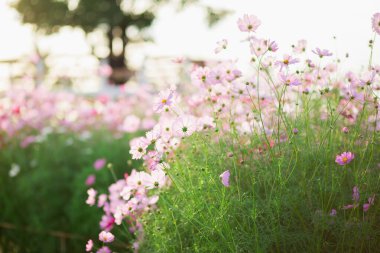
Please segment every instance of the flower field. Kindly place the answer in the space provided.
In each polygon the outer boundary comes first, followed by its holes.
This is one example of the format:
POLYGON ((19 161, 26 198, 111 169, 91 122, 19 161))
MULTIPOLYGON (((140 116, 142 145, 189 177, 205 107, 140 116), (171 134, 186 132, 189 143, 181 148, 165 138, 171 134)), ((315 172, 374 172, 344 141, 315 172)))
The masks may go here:
MULTIPOLYGON (((251 57, 250 62, 226 61, 194 66, 188 74, 187 90, 175 86, 156 92, 144 86, 134 95, 87 97, 38 89, 28 90, 11 90, 3 94, 0 100, 1 151, 0 156, 1 169, 0 245, 4 252, 53 252, 57 251, 110 253, 115 252, 358 252, 379 252, 380 236, 379 174, 380 170, 380 61, 372 56, 380 47, 377 39, 380 35, 380 13, 375 13, 368 24, 373 30, 373 38, 369 43, 368 64, 359 71, 341 70, 339 60, 331 49, 310 48, 306 40, 300 40, 292 46, 287 54, 279 54, 279 44, 260 35, 260 27, 265 26, 256 15, 244 15, 237 20, 236 27, 245 38, 241 43, 251 57), (247 71, 241 70, 239 63, 248 66, 247 71)), ((230 42, 223 38, 216 43, 215 54, 222 54, 230 49, 230 42)), ((175 58, 174 63, 182 65, 187 59, 175 58)))

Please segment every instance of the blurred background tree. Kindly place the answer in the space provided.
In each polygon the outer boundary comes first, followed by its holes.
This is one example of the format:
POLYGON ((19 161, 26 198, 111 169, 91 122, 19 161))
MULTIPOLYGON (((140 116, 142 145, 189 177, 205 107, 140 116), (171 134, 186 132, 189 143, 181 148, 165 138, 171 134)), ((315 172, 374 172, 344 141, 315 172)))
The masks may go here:
MULTIPOLYGON (((126 82, 132 74, 128 69, 126 59, 126 46, 131 40, 128 35, 127 31, 131 28, 138 32, 139 35, 142 35, 143 30, 151 25, 159 8, 163 5, 168 3, 175 4, 179 10, 193 4, 200 4, 198 0, 138 0, 37 0, 18 0, 12 6, 20 13, 22 22, 28 24, 34 25, 37 31, 46 34, 58 32, 60 28, 65 26, 80 27, 87 34, 96 30, 100 29, 107 35, 109 52, 107 59, 109 64, 112 68, 113 72, 110 78, 112 83, 121 84, 126 82), (121 50, 115 50, 115 45, 116 40, 121 46, 121 50)), ((217 9, 202 5, 207 13, 208 23, 211 26, 230 12, 225 10, 217 9)), ((143 40, 147 38, 139 37, 143 40)))

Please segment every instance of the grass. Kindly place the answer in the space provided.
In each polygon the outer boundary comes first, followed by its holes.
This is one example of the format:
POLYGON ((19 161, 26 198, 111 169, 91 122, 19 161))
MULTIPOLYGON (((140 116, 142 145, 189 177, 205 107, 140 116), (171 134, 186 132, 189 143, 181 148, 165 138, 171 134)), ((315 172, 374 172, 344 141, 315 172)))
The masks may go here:
POLYGON ((110 132, 103 130, 91 132, 92 138, 81 140, 78 134, 68 133, 53 133, 40 143, 34 143, 25 149, 19 148, 19 140, 15 139, 0 151, 0 225, 0 248, 5 252, 83 252, 85 244, 89 237, 96 238, 102 211, 98 208, 86 206, 85 201, 87 197, 85 181, 88 175, 96 174, 96 182, 93 187, 106 190, 109 183, 113 181, 111 174, 106 167, 99 171, 94 171, 93 162, 99 158, 106 158, 108 163, 112 163, 117 177, 121 178, 124 174, 140 164, 136 162, 126 163, 130 158, 128 152, 131 135, 126 135, 119 139, 115 139, 110 132), (8 172, 14 162, 21 167, 20 173, 14 177, 9 177, 8 172))

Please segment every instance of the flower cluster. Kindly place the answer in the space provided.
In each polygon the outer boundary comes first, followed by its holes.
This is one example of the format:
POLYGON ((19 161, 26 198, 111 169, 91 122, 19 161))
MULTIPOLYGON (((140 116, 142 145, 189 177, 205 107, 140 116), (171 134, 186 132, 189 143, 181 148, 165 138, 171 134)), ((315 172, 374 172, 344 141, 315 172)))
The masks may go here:
POLYGON ((102 129, 107 129, 113 133, 117 137, 125 133, 132 133, 142 129, 147 130, 151 128, 154 123, 152 105, 147 101, 152 101, 150 91, 145 88, 141 88, 135 96, 130 96, 124 93, 118 97, 113 98, 103 95, 92 98, 87 98, 83 96, 65 92, 54 92, 41 88, 32 89, 18 88, 17 87, 6 91, 0 98, 0 146, 6 145, 8 142, 15 139, 19 141, 20 147, 25 148, 36 142, 42 142, 46 137, 52 133, 73 132, 82 139, 87 139, 91 137, 91 131, 102 129), (142 99, 147 102, 141 103, 142 99))

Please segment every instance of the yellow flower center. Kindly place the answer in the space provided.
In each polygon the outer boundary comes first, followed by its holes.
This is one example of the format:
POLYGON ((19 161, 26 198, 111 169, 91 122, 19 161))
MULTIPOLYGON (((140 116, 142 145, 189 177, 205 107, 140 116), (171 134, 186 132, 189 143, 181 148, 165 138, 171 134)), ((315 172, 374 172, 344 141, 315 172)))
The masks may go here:
POLYGON ((345 163, 349 160, 348 159, 347 157, 343 157, 342 161, 345 163))
POLYGON ((162 99, 161 103, 162 101, 162 104, 166 104, 167 102, 167 100, 166 99, 162 99))

